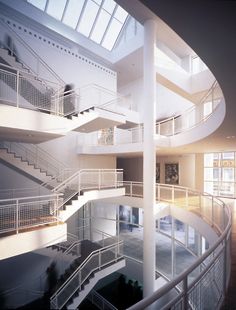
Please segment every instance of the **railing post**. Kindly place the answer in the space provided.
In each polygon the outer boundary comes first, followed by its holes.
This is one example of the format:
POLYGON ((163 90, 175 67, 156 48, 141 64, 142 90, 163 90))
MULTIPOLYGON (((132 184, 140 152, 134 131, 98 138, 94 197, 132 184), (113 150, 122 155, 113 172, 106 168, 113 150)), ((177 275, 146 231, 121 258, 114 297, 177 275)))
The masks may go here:
POLYGON ((184 292, 183 297, 183 309, 188 309, 188 282, 187 275, 183 280, 183 294, 184 292))
POLYGON ((117 179, 118 171, 115 171, 115 188, 119 187, 118 186, 117 184, 117 180, 118 178, 117 179))
POLYGON ((227 287, 227 236, 226 234, 224 242, 224 246, 223 257, 224 255, 223 264, 223 292, 224 296, 226 295, 227 287))
POLYGON ((211 198, 211 212, 212 210, 211 215, 211 221, 213 227, 214 225, 214 200, 212 195, 211 198))
POLYGON ((173 116, 172 121, 172 135, 176 134, 175 133, 175 121, 174 123, 175 120, 173 116))
POLYGON ((17 198, 16 203, 16 232, 18 235, 19 229, 19 201, 17 198))
POLYGON ((174 193, 174 187, 172 186, 171 192, 171 196, 172 204, 174 204, 174 198, 175 200, 174 193))
POLYGON ((189 193, 187 188, 186 191, 186 198, 185 196, 186 200, 186 210, 188 208, 189 202, 189 193))
POLYGON ((99 169, 98 180, 98 187, 100 191, 101 188, 101 169, 99 169))
POLYGON ((78 285, 80 291, 81 289, 81 270, 79 270, 78 279, 79 284, 78 282, 78 285))
POLYGON ((16 105, 18 109, 19 107, 19 89, 20 91, 19 83, 20 79, 19 78, 19 70, 17 70, 16 81, 16 105))
POLYGON ((133 194, 133 182, 131 180, 130 185, 130 195, 132 198, 133 194))
POLYGON ((101 270, 101 252, 100 250, 98 254, 99 256, 99 270, 101 270))

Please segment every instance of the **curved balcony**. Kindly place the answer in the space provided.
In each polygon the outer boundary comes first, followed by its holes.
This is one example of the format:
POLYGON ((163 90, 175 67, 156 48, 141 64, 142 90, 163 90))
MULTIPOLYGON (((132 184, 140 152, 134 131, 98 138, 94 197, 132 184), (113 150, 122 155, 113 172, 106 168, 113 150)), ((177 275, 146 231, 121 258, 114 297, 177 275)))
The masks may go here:
MULTIPOLYGON (((184 112, 180 115, 174 116, 156 123, 156 145, 159 147, 170 147, 182 145, 200 140, 204 138, 213 132, 219 127, 223 120, 225 115, 225 104, 222 92, 216 80, 200 102, 184 112)), ((85 153, 89 154, 100 153, 114 153, 142 151, 143 137, 143 125, 141 125, 130 129, 110 128, 97 131, 90 134, 81 134, 78 138, 78 153, 85 153), (126 148, 128 144, 130 148, 126 148)))

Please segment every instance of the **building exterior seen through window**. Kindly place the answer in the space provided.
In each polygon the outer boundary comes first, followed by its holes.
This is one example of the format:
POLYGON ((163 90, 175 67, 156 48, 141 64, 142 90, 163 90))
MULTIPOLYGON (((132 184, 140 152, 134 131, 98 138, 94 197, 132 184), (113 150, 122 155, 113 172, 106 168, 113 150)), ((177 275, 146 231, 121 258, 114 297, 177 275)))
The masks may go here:
POLYGON ((210 153, 204 154, 204 191, 211 194, 219 196, 231 197, 235 197, 235 190, 236 186, 235 173, 236 165, 235 161, 236 157, 235 152, 225 152, 223 153, 210 153))

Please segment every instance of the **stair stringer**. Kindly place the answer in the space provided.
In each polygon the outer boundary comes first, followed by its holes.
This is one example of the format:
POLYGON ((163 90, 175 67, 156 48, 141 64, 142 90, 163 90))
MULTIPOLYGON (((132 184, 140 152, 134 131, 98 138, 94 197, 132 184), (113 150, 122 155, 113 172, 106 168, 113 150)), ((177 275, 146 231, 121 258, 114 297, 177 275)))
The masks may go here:
POLYGON ((8 153, 6 149, 0 149, 0 159, 5 163, 21 172, 25 175, 25 174, 30 176, 40 181, 41 182, 47 182, 51 180, 52 176, 47 175, 46 172, 40 170, 40 168, 36 168, 32 165, 27 162, 28 161, 24 161, 19 157, 15 156, 14 153, 9 152, 8 153))
POLYGON ((84 205, 88 202, 92 200, 96 200, 101 199, 115 197, 120 196, 124 196, 125 194, 125 188, 112 188, 114 189, 108 189, 94 190, 88 191, 83 193, 85 194, 79 196, 77 200, 72 201, 72 203, 67 205, 65 205, 66 210, 60 210, 59 213, 59 220, 63 222, 67 220, 75 213, 84 205))
POLYGON ((116 262, 111 265, 100 270, 96 272, 95 273, 93 278, 89 278, 89 282, 88 284, 84 286, 84 288, 80 291, 78 296, 74 298, 72 303, 67 305, 67 309, 77 309, 77 308, 84 299, 94 287, 98 281, 109 275, 114 272, 115 272, 120 269, 125 267, 126 266, 126 262, 124 258, 123 258, 116 262))

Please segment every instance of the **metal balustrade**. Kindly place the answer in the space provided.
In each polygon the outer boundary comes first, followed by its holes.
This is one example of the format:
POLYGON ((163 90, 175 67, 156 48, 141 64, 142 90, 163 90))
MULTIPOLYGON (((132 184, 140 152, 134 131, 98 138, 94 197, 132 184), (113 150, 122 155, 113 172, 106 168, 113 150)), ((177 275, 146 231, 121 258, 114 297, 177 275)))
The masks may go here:
MULTIPOLYGON (((176 135, 191 129, 207 121, 210 116, 214 113, 221 103, 223 103, 223 95, 221 90, 217 82, 215 81, 212 86, 207 92, 204 96, 199 103, 188 109, 181 114, 180 115, 171 117, 156 123, 156 135, 165 137, 172 136, 176 135), (209 110, 205 108, 209 104, 209 110)), ((112 128, 97 131, 90 134, 86 134, 86 139, 82 139, 84 134, 80 134, 80 136, 78 140, 78 144, 83 144, 91 146, 102 145, 117 145, 131 143, 143 143, 143 124, 138 126, 130 129, 126 129, 112 128)))
MULTIPOLYGON (((115 188, 122 186, 123 174, 123 169, 83 169, 72 174, 73 170, 66 170, 57 177, 39 187, 32 189, 19 190, 19 194, 31 193, 31 196, 19 197, 0 200, 0 234, 14 231, 17 233, 22 229, 30 229, 28 228, 49 224, 58 223, 60 219, 59 213, 63 208, 64 204, 68 202, 75 194, 82 195, 84 190, 98 190, 111 188, 115 188), (44 188, 50 188, 52 194, 48 195, 42 195, 33 196, 34 191, 41 194, 44 188)), ((9 195, 18 192, 7 193, 9 195)))
MULTIPOLYGON (((194 191, 190 189, 178 186, 162 184, 156 184, 157 201, 164 201, 168 203, 185 209, 196 214, 205 221, 210 224, 217 233, 219 237, 215 244, 210 248, 200 257, 185 271, 151 295, 129 308, 129 310, 140 310, 157 302, 160 298, 168 293, 177 286, 180 290, 176 297, 172 298, 162 309, 202 309, 207 306, 211 309, 219 309, 224 298, 230 275, 230 244, 231 214, 230 209, 220 200, 211 195, 194 191), (198 275, 193 278, 193 274, 198 275)), ((126 195, 134 197, 142 197, 142 183, 138 182, 123 182, 126 189, 126 195)))
POLYGON ((84 191, 93 190, 98 190, 112 188, 116 188, 122 186, 123 176, 123 169, 83 169, 76 172, 72 175, 66 179, 59 185, 52 190, 53 192, 57 193, 62 192, 64 193, 63 198, 63 204, 64 204, 77 194, 82 195, 84 191))
POLYGON ((104 310, 119 310, 114 306, 100 294, 94 290, 92 290, 87 297, 91 302, 94 305, 99 309, 104 310))
POLYGON ((37 76, 27 73, 22 70, 17 69, 1 63, 0 66, 0 88, 1 92, 0 99, 3 103, 17 107, 29 109, 33 110, 37 110, 58 115, 59 113, 58 101, 55 100, 55 95, 60 85, 59 85, 48 80, 44 81, 40 80, 37 76))
POLYGON ((61 162, 53 156, 43 149, 38 146, 39 145, 32 144, 28 144, 12 142, 0 142, 0 148, 4 148, 8 150, 8 152, 14 153, 16 156, 20 156, 22 160, 27 161, 30 165, 34 165, 37 168, 39 168, 47 173, 47 175, 56 176, 62 173, 67 167, 64 163, 61 162))
POLYGON ((13 56, 26 68, 31 72, 37 76, 43 76, 57 83, 57 84, 64 85, 65 83, 59 76, 31 47, 31 46, 26 43, 23 38, 14 31, 4 19, 2 16, 0 19, 0 26, 2 33, 7 33, 10 39, 9 42, 3 42, 6 40, 1 40, 1 44, 9 53, 9 55, 13 56), (18 55, 15 45, 17 45, 17 48, 20 48, 22 52, 18 55), (31 67, 28 66, 29 60, 31 64, 31 67))
POLYGON ((50 297, 50 309, 61 309, 70 299, 77 291, 81 291, 85 281, 89 278, 92 273, 99 271, 109 265, 118 261, 123 258, 121 251, 122 243, 124 242, 120 241, 112 245, 107 246, 97 250, 93 251, 86 259, 73 273, 54 294, 50 297))
POLYGON ((0 66, 0 99, 3 103, 17 107, 28 109, 35 110, 60 116, 69 116, 76 115, 82 112, 96 107, 96 108, 114 113, 123 115, 119 108, 130 109, 131 105, 130 100, 126 97, 95 84, 90 84, 83 87, 70 90, 65 92, 63 87, 59 84, 47 80, 43 80, 32 74, 9 66, 1 63, 0 66))
POLYGON ((20 230, 27 229, 38 226, 49 224, 53 224, 58 223, 58 207, 60 199, 60 195, 56 194, 51 195, 10 199, 6 199, 0 200, 0 234, 12 232, 19 233, 20 230))

